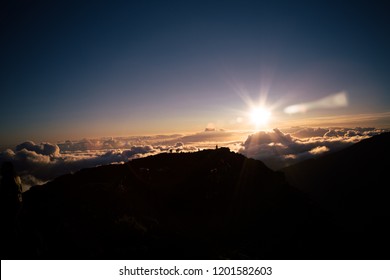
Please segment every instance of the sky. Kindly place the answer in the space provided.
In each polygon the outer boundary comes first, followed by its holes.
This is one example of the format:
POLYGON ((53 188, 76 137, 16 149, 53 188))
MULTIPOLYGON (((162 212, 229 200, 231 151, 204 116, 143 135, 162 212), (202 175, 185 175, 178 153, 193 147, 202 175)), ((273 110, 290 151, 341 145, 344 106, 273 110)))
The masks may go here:
POLYGON ((390 20, 384 1, 227 1, 5 1, 0 8, 0 78, 1 105, 0 116, 0 145, 17 144, 27 140, 52 142, 95 137, 165 134, 202 131, 206 128, 230 130, 253 130, 302 125, 325 126, 354 126, 390 127, 390 20), (271 113, 268 121, 255 128, 248 114, 251 108, 260 104, 271 113), (301 112, 292 113, 285 108, 296 104, 306 109, 301 112))

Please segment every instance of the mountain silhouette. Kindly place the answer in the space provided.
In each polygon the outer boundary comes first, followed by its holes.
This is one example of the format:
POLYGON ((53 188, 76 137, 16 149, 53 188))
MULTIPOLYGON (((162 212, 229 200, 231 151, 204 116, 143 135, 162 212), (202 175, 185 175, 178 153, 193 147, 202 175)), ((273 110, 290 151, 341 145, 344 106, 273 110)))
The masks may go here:
POLYGON ((122 165, 111 165, 82 170, 74 174, 62 176, 43 186, 36 186, 24 193, 23 221, 26 239, 25 253, 27 258, 104 259, 198 259, 292 257, 303 241, 306 233, 302 235, 302 229, 312 222, 313 208, 305 196, 287 184, 282 174, 271 170, 262 163, 232 152, 225 148, 190 153, 168 153, 135 160, 122 165))
MULTIPOLYGON (((345 192, 331 186, 327 191, 324 181, 321 171, 325 164, 321 164, 316 168, 306 169, 306 162, 278 172, 272 171, 261 162, 230 151, 226 148, 189 153, 165 153, 133 160, 125 164, 103 166, 82 170, 73 174, 64 175, 42 186, 35 186, 23 194, 23 210, 20 217, 24 247, 20 252, 20 258, 37 259, 345 259, 385 259, 389 251, 376 247, 370 248, 371 241, 377 246, 381 243, 386 246, 377 219, 386 218, 385 205, 366 212, 356 204, 356 212, 348 212, 349 207, 336 210, 317 198, 314 194, 315 184, 322 185, 325 195, 332 197, 332 192, 338 195, 345 192), (371 223, 365 223, 365 227, 373 226, 372 231, 354 232, 355 220, 359 220, 361 213, 365 214, 364 221, 372 217, 371 223), (299 179, 308 171, 313 181, 291 181, 292 175, 299 179), (375 216, 376 211, 382 211, 380 215, 375 216), (344 218, 352 219, 342 223, 344 218), (363 236, 369 232, 369 239, 363 236), (355 249, 352 245, 358 241, 355 249)), ((387 142, 388 134, 369 139, 346 150, 317 161, 335 165, 335 161, 355 162, 355 153, 361 153, 363 157, 375 147, 387 142)), ((357 173, 340 172, 337 178, 345 184, 351 175, 365 177, 363 166, 357 173)), ((372 187, 369 192, 373 197, 383 194, 384 182, 379 186, 372 187)), ((371 169, 380 164, 373 155, 372 163, 361 163, 371 169)), ((352 186, 348 185, 344 188, 351 192, 351 196, 359 197, 360 193, 355 195, 352 186)), ((337 199, 329 205, 337 205, 337 199)))
POLYGON ((390 189, 389 185, 390 139, 390 133, 384 133, 361 141, 343 150, 315 159, 310 159, 281 170, 286 175, 287 181, 307 194, 320 207, 324 209, 341 228, 340 237, 343 241, 341 246, 355 256, 359 258, 379 258, 383 257, 387 259, 390 257, 390 243, 388 238, 390 234, 387 223, 390 217, 390 189))

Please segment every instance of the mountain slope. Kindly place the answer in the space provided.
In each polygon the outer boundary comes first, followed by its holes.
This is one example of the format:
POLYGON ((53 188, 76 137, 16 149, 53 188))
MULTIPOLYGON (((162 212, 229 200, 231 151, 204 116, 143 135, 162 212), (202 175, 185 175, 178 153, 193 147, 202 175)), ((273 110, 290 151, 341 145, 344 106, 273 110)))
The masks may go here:
MULTIPOLYGON (((376 199, 385 199, 390 193, 390 189, 387 185, 389 181, 388 173, 390 161, 390 133, 383 133, 355 144, 341 151, 324 156, 320 158, 307 160, 289 167, 282 169, 287 178, 290 183, 326 204, 330 203, 337 208, 343 207, 342 202, 353 203, 353 199, 363 199, 372 196, 376 199), (339 199, 343 199, 343 201, 336 201, 339 199)), ((384 205, 372 201, 371 206, 377 210, 384 205)), ((388 211, 388 208, 384 208, 383 211, 388 211)))
POLYGON ((104 166, 82 170, 73 174, 62 176, 42 186, 36 186, 24 193, 23 211, 20 218, 23 243, 19 258, 68 259, 308 259, 388 259, 390 250, 389 231, 386 226, 389 215, 387 176, 390 134, 387 133, 365 140, 342 151, 284 169, 287 179, 282 172, 274 172, 259 161, 247 158, 223 148, 192 153, 167 153, 134 160, 125 164, 104 166))
POLYGON ((289 182, 310 196, 313 200, 330 214, 332 218, 340 227, 342 231, 339 235, 344 235, 344 247, 358 256, 363 256, 367 254, 366 258, 380 255, 388 259, 390 246, 388 238, 390 234, 387 224, 390 217, 390 186, 389 182, 390 150, 390 133, 383 133, 355 144, 341 151, 315 159, 308 160, 286 168, 282 170, 289 182))
POLYGON ((82 170, 74 174, 60 177, 45 185, 34 187, 24 194, 25 205, 23 214, 24 234, 27 238, 25 250, 33 258, 64 258, 165 259, 256 258, 295 258, 297 249, 307 257, 313 253, 311 246, 302 244, 309 241, 308 236, 320 228, 313 227, 314 208, 301 193, 287 184, 282 175, 269 169, 262 163, 232 152, 225 148, 191 153, 160 154, 155 156, 134 160, 126 164, 105 166, 82 170))

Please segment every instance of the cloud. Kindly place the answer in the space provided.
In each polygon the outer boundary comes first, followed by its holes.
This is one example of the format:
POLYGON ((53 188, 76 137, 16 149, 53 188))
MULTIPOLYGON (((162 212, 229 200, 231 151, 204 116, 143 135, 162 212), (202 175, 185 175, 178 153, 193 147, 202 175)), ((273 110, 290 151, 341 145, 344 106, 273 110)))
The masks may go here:
POLYGON ((28 151, 31 151, 36 153, 37 154, 51 156, 58 156, 60 152, 60 148, 57 145, 48 143, 42 143, 38 145, 31 141, 27 141, 16 146, 16 151, 20 151, 24 149, 28 151))
POLYGON ((239 142, 240 144, 248 136, 249 132, 245 131, 226 131, 222 129, 216 130, 208 130, 201 132, 193 134, 183 136, 178 139, 179 142, 182 142, 188 145, 191 145, 202 148, 213 148, 217 144, 220 146, 226 146, 230 144, 239 142))
POLYGON ((177 145, 176 143, 184 143, 187 149, 190 146, 195 146, 201 148, 213 148, 216 144, 223 146, 226 144, 234 142, 242 142, 252 132, 244 131, 226 131, 222 129, 206 128, 206 130, 198 133, 186 134, 187 135, 179 134, 164 135, 142 136, 119 137, 113 138, 83 139, 75 141, 69 140, 57 143, 62 155, 63 154, 86 151, 94 151, 113 150, 118 149, 122 150, 131 149, 135 146, 142 146, 151 145, 154 147, 160 147, 165 150, 169 150, 168 147, 177 145))
POLYGON ((329 130, 330 129, 322 128, 313 128, 307 127, 309 128, 301 128, 290 134, 293 136, 299 138, 318 137, 323 137, 329 130))
POLYGON ((67 141, 56 144, 46 143, 36 144, 30 141, 19 144, 13 149, 6 149, 0 153, 0 164, 6 161, 13 162, 16 170, 22 180, 24 191, 34 184, 41 184, 53 179, 58 176, 69 173, 75 172, 81 169, 110 164, 119 164, 138 158, 165 152, 192 152, 205 148, 215 148, 215 145, 228 147, 233 151, 241 153, 249 157, 261 160, 271 168, 278 169, 305 159, 318 156, 341 149, 368 137, 384 132, 384 130, 372 128, 317 128, 296 127, 288 129, 289 134, 278 129, 268 132, 262 131, 248 136, 248 132, 210 131, 187 135, 163 135, 92 139, 83 139, 79 141, 67 141))
MULTIPOLYGON (((58 176, 80 170, 80 169, 93 167, 101 165, 123 163, 136 158, 152 155, 164 152, 190 152, 197 151, 199 147, 203 148, 214 147, 217 142, 218 144, 227 139, 235 139, 235 133, 220 131, 204 132, 187 135, 176 134, 168 135, 142 136, 136 136, 112 138, 84 139, 73 141, 68 140, 55 144, 47 143, 36 144, 31 141, 24 142, 16 146, 14 150, 10 149, 5 150, 0 153, 0 164, 6 161, 13 162, 18 173, 21 176, 24 189, 28 189, 31 185, 43 183, 53 179, 58 176), (201 143, 200 147, 191 143, 201 143)), ((238 150, 237 143, 227 142, 238 150)))
POLYGON ((154 145, 166 145, 176 143, 180 137, 184 136, 180 134, 173 134, 171 135, 165 135, 143 136, 118 137, 114 138, 113 137, 93 139, 85 139, 74 141, 68 140, 57 144, 61 151, 61 153, 68 152, 95 150, 123 149, 131 149, 135 146, 154 145))
POLYGON ((309 151, 310 154, 316 155, 321 154, 325 152, 328 152, 330 149, 328 147, 324 146, 318 146, 320 147, 316 147, 309 151))
POLYGON ((132 146, 126 149, 101 149, 91 150, 91 147, 96 148, 98 144, 101 147, 106 147, 103 141, 82 140, 82 141, 72 143, 68 142, 68 150, 61 153, 58 145, 47 143, 36 144, 30 141, 22 143, 16 146, 15 150, 8 149, 0 153, 0 164, 7 161, 13 162, 16 170, 20 176, 22 181, 24 191, 28 189, 33 185, 42 184, 61 175, 74 172, 84 168, 88 168, 103 165, 123 163, 133 159, 157 154, 163 152, 167 152, 172 149, 175 152, 189 152, 197 150, 195 146, 187 145, 181 142, 177 142, 172 145, 161 145, 157 146, 147 145, 138 145, 132 146), (82 148, 85 150, 73 150, 78 149, 82 148))
POLYGON ((22 188, 22 190, 23 192, 29 190, 31 186, 38 185, 42 185, 46 183, 48 181, 44 181, 37 178, 32 175, 28 174, 26 174, 21 176, 22 188))
POLYGON ((262 131, 249 136, 243 144, 239 152, 250 158, 258 159, 262 161, 271 168, 276 170, 306 159, 325 154, 325 153, 337 151, 371 136, 384 132, 386 130, 371 128, 364 128, 358 127, 353 129, 349 128, 336 128, 332 129, 318 128, 298 128, 292 129, 290 133, 284 133, 278 129, 268 132, 262 131))

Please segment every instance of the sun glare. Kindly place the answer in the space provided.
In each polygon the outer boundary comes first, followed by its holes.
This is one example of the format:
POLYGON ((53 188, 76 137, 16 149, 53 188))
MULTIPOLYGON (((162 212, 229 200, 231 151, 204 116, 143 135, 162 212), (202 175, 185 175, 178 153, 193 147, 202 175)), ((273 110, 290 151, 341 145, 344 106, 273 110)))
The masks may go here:
POLYGON ((250 115, 252 123, 258 126, 267 124, 270 118, 271 114, 272 113, 268 110, 262 107, 256 107, 258 108, 253 108, 250 113, 250 115))

